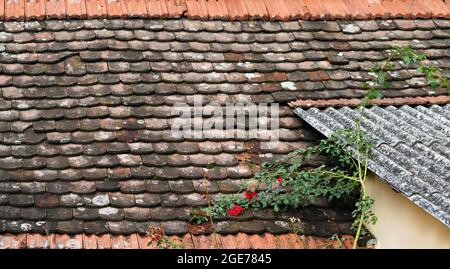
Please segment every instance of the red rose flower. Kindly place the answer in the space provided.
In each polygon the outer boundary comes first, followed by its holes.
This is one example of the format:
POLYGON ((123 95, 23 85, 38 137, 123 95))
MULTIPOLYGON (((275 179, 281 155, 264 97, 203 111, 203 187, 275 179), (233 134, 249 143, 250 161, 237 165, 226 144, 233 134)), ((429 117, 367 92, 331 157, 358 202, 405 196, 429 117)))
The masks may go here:
POLYGON ((280 178, 277 178, 277 180, 280 184, 284 179, 282 177, 278 177, 280 178))
POLYGON ((233 208, 228 208, 227 210, 229 215, 233 216, 237 216, 241 214, 245 209, 237 204, 234 204, 233 208))
POLYGON ((249 200, 252 200, 253 197, 257 196, 257 192, 251 191, 247 191, 244 193, 245 197, 249 200))

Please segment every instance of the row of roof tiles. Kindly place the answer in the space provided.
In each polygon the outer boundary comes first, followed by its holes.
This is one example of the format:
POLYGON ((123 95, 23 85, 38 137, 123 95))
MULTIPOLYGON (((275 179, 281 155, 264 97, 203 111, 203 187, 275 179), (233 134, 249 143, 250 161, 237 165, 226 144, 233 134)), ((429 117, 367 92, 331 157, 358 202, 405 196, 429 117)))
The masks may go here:
MULTIPOLYGON (((239 233, 234 235, 221 235, 215 234, 208 236, 203 235, 195 236, 188 234, 181 236, 169 236, 168 239, 172 244, 185 249, 327 249, 332 248, 347 249, 352 248, 353 240, 352 236, 343 236, 335 239, 312 236, 300 236, 292 233, 280 235, 274 235, 267 233, 259 235, 248 235, 244 233, 239 233)), ((0 235, 0 249, 21 249, 25 248, 32 249, 157 249, 158 247, 150 235, 143 235, 133 234, 124 236, 107 234, 103 235, 95 235, 79 234, 75 235, 57 234, 42 235, 40 234, 22 234, 18 235, 8 234, 0 235)))
MULTIPOLYGON (((450 95, 442 95, 440 96, 412 97, 408 97, 388 98, 369 100, 367 105, 389 106, 412 105, 438 105, 450 103, 450 95)), ((342 99, 331 99, 325 100, 321 99, 317 100, 300 99, 289 103, 290 107, 306 107, 304 108, 314 107, 318 108, 325 107, 355 107, 360 104, 361 100, 356 98, 348 99, 340 98, 342 99)))
POLYGON ((304 0, 80 0, 0 0, 0 19, 14 20, 56 18, 60 19, 71 18, 122 18, 126 17, 141 18, 153 17, 176 18, 184 16, 201 19, 228 19, 235 20, 258 19, 286 20, 293 19, 360 19, 383 18, 450 18, 450 1, 444 0, 331 0, 326 1, 304 0))

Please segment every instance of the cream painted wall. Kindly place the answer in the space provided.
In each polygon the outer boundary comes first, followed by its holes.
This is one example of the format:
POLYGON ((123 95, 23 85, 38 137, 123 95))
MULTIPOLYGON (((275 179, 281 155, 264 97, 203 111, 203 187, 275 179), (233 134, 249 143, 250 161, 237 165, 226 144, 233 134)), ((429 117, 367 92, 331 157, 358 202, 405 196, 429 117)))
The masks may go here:
POLYGON ((376 225, 369 225, 368 228, 377 240, 377 248, 443 248, 450 249, 450 228, 445 225, 409 200, 401 194, 393 191, 391 187, 377 176, 371 173, 366 180, 366 188, 368 195, 374 199, 373 211, 378 219, 376 225))

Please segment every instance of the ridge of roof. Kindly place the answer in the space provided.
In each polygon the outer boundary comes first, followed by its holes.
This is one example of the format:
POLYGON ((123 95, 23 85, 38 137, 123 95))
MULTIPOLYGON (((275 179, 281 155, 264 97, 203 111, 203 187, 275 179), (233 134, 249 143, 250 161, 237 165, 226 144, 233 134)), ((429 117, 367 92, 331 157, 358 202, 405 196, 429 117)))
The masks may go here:
MULTIPOLYGON (((415 105, 438 105, 450 103, 450 95, 440 95, 438 96, 412 97, 406 97, 384 98, 369 100, 368 105, 388 106, 415 105)), ((316 108, 323 107, 357 107, 360 103, 361 99, 353 98, 340 98, 336 99, 299 99, 288 103, 290 107, 294 108, 301 107, 305 108, 316 107, 316 108)))
POLYGON ((33 1, 25 0, 12 1, 6 0, 0 0, 0 20, 21 20, 108 18, 175 18, 186 17, 192 19, 199 19, 244 20, 251 19, 284 20, 298 19, 311 20, 333 20, 338 19, 351 20, 355 19, 396 18, 410 19, 415 18, 450 18, 450 0, 429 0, 425 1, 413 0, 334 0, 326 1, 304 0, 132 0, 54 0, 50 1, 38 0, 33 1))

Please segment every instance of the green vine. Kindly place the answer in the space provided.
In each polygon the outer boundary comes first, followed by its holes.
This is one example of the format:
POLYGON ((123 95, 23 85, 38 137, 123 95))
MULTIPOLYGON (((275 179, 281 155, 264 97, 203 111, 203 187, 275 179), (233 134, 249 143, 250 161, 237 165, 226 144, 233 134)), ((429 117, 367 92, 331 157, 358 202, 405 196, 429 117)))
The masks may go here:
MULTIPOLYGON (((449 89, 448 78, 444 76, 439 68, 428 63, 425 55, 416 53, 410 46, 403 47, 393 46, 387 51, 387 58, 370 69, 373 79, 365 83, 366 93, 361 100, 358 109, 359 115, 354 119, 355 128, 338 129, 326 139, 322 140, 317 144, 291 152, 285 159, 275 163, 263 163, 260 170, 252 179, 243 183, 238 193, 224 196, 204 210, 212 218, 228 215, 236 216, 249 209, 272 208, 277 211, 309 205, 322 198, 329 200, 340 199, 348 200, 353 198, 357 198, 352 214, 354 221, 352 228, 356 230, 353 248, 357 247, 360 236, 365 233, 364 224, 376 224, 377 218, 371 210, 374 200, 367 194, 365 186, 368 170, 368 161, 372 142, 362 129, 362 121, 365 115, 365 108, 370 104, 370 100, 382 97, 382 92, 390 86, 389 80, 396 67, 395 61, 400 61, 407 66, 415 64, 417 72, 424 75, 432 88, 442 87, 449 89), (319 161, 318 157, 324 155, 329 156, 330 160, 326 162, 319 161), (314 167, 310 164, 319 163, 314 167)), ((196 216, 195 220, 207 220, 208 218, 200 218, 196 216)))

